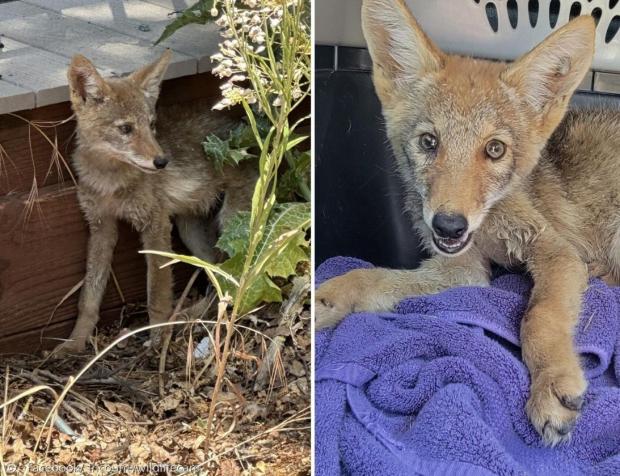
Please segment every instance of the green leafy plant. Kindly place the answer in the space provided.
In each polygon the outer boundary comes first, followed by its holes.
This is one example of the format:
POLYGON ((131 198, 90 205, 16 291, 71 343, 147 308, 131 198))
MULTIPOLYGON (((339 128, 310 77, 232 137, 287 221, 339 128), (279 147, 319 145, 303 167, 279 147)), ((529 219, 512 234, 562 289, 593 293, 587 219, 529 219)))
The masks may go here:
POLYGON ((292 200, 296 197, 300 197, 307 201, 311 201, 310 179, 311 161, 311 155, 309 151, 299 151, 295 149, 286 153, 286 157, 288 166, 279 179, 278 185, 277 196, 278 201, 287 201, 292 200))
MULTIPOLYGON (((244 121, 231 130, 226 139, 214 134, 208 135, 202 145, 205 153, 212 161, 219 172, 226 165, 237 165, 241 161, 258 157, 260 150, 252 129, 248 123, 244 121)), ((285 161, 281 168, 281 173, 278 183, 277 198, 278 202, 292 201, 300 197, 309 202, 311 198, 310 185, 310 168, 311 156, 309 152, 295 148, 285 153, 285 161)), ((264 117, 259 115, 257 119, 257 126, 263 141, 269 132, 271 126, 264 117)), ((297 140, 300 136, 295 135, 292 140, 297 140)))
MULTIPOLYGON (((200 0, 186 9, 177 13, 177 17, 172 22, 168 24, 155 44, 158 44, 171 36, 176 31, 184 26, 191 24, 204 24, 213 21, 213 11, 215 0, 200 0)), ((215 14, 217 14, 217 10, 215 10, 215 14)))
MULTIPOLYGON (((227 138, 223 139, 214 134, 208 135, 203 143, 203 147, 206 155, 212 160, 217 169, 221 171, 225 164, 232 165, 236 165, 243 160, 250 158, 256 158, 259 151, 259 145, 257 142, 252 128, 246 120, 230 130, 227 138)), ((271 125, 264 117, 257 116, 257 128, 261 137, 265 138, 270 129, 271 125)))
MULTIPOLYGON (((250 268, 258 270, 241 299, 239 307, 241 313, 248 312, 262 301, 281 302, 281 289, 270 279, 278 277, 287 278, 296 273, 297 265, 301 262, 308 261, 308 245, 305 235, 310 222, 310 203, 286 203, 274 206, 265 225, 262 239, 255 250, 250 268)), ((225 251, 231 257, 221 265, 221 269, 233 276, 241 276, 248 254, 248 248, 251 241, 250 233, 251 213, 241 213, 232 219, 218 241, 218 247, 225 251)), ((235 285, 230 280, 222 284, 224 290, 233 295, 235 291, 235 285)))
POLYGON ((310 62, 311 42, 308 24, 309 4, 303 0, 217 0, 212 2, 199 2, 170 24, 160 41, 185 24, 205 22, 207 9, 220 27, 224 39, 212 59, 217 65, 212 72, 227 81, 222 87, 222 98, 213 109, 221 109, 241 105, 245 111, 246 123, 231 131, 228 138, 207 137, 203 145, 205 151, 218 167, 239 162, 253 156, 258 159, 259 176, 254 191, 250 211, 236 215, 225 226, 217 245, 230 257, 222 264, 207 263, 192 257, 149 251, 203 268, 213 283, 220 300, 216 339, 219 343, 220 323, 226 322, 226 333, 221 352, 216 351, 217 373, 208 419, 209 433, 230 350, 230 345, 236 321, 261 303, 282 300, 281 291, 273 279, 287 278, 295 274, 300 264, 309 261, 309 244, 306 237, 310 222, 310 205, 306 202, 278 203, 277 198, 291 199, 292 194, 309 200, 310 192, 308 186, 310 155, 298 149, 308 138, 295 132, 309 117, 305 115, 291 122, 292 113, 298 109, 310 93, 310 62))

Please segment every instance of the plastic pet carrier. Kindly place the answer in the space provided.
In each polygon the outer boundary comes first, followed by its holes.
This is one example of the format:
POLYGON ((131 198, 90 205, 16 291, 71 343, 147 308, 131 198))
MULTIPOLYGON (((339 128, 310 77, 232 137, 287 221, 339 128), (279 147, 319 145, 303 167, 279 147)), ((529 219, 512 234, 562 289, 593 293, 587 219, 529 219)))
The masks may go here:
MULTIPOLYGON (((320 263, 331 256, 344 255, 359 257, 380 265, 394 267, 415 267, 421 259, 419 244, 408 217, 403 213, 400 183, 387 142, 379 103, 371 81, 371 61, 366 49, 360 25, 361 0, 316 0, 316 44, 315 120, 316 168, 315 241, 316 262, 320 263)), ((594 103, 617 107, 620 101, 620 0, 407 0, 408 5, 423 28, 440 47, 449 52, 487 58, 512 60, 528 50, 577 15, 592 15, 597 23, 596 51, 591 73, 585 78, 573 100, 574 107, 594 103)))

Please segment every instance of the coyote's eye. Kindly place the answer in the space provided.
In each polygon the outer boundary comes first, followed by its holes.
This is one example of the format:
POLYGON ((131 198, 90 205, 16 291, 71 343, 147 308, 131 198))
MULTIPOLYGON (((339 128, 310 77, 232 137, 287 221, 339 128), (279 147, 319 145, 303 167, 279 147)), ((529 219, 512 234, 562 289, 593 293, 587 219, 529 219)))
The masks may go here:
POLYGON ((420 136, 419 141, 420 147, 424 150, 428 152, 432 152, 436 150, 438 146, 438 141, 437 137, 429 133, 425 133, 420 136))
POLYGON ((130 134, 133 130, 133 126, 130 124, 122 124, 118 126, 119 131, 124 135, 126 135, 130 134))
POLYGON ((489 141, 486 145, 485 150, 488 157, 493 160, 497 160, 501 158, 505 153, 506 147, 504 143, 498 140, 494 139, 489 141))
POLYGON ((156 124, 154 120, 150 122, 150 127, 152 131, 155 131, 156 127, 156 124))

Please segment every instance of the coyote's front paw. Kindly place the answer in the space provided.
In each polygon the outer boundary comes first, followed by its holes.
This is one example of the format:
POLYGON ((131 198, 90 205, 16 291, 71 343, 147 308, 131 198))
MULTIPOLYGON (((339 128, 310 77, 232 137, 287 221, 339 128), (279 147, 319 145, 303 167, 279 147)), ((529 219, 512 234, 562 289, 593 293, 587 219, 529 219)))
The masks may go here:
POLYGON ((374 311, 385 306, 389 307, 387 302, 381 303, 387 299, 382 299, 381 293, 378 287, 380 269, 358 269, 328 280, 317 289, 315 296, 315 313, 316 319, 315 323, 317 329, 335 325, 350 313, 361 311, 374 311))
POLYGON ((63 357, 72 354, 80 354, 85 352, 86 346, 86 339, 69 339, 55 347, 51 354, 52 358, 63 357))
POLYGON ((168 335, 172 333, 172 329, 168 327, 150 328, 149 335, 149 340, 144 344, 157 351, 163 346, 164 342, 168 339, 168 335))
POLYGON ((542 437, 545 444, 552 446, 570 439, 571 432, 579 415, 583 402, 583 396, 587 387, 587 382, 581 369, 577 366, 576 368, 545 369, 532 377, 531 394, 526 406, 526 410, 531 422, 542 437))

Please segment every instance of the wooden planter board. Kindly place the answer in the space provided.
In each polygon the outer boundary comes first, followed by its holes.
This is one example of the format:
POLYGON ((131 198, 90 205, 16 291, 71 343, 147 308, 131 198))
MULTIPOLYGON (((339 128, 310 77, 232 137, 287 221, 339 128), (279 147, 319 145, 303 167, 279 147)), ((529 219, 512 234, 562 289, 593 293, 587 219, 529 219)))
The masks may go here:
MULTIPOLYGON (((0 118, 0 143, 11 161, 5 160, 0 179, 0 352, 33 352, 43 348, 50 348, 59 342, 55 338, 67 338, 77 315, 78 292, 68 298, 51 317, 54 308, 83 277, 88 231, 76 199, 76 189, 65 169, 61 177, 55 167, 50 167, 53 148, 40 134, 19 118, 3 114, 0 118), (32 201, 33 176, 37 181, 39 195, 32 201), (25 206, 30 200, 34 204, 30 209, 25 206)), ((113 265, 114 272, 127 303, 143 303, 146 299, 146 268, 143 257, 137 253, 140 248, 139 236, 127 225, 122 225, 113 265)), ((212 97, 214 103, 219 92, 219 81, 208 72, 164 82, 160 99, 162 103, 190 102, 199 98, 212 97)), ((70 105, 66 102, 17 113, 22 117, 38 121, 56 121, 71 117, 70 105)), ((102 322, 118 319, 124 303, 111 280, 102 305, 102 322)), ((46 129, 47 134, 56 140, 68 161, 72 152, 74 123, 68 122, 55 129, 46 129)), ((184 288, 192 268, 174 265, 177 292, 184 288)))

